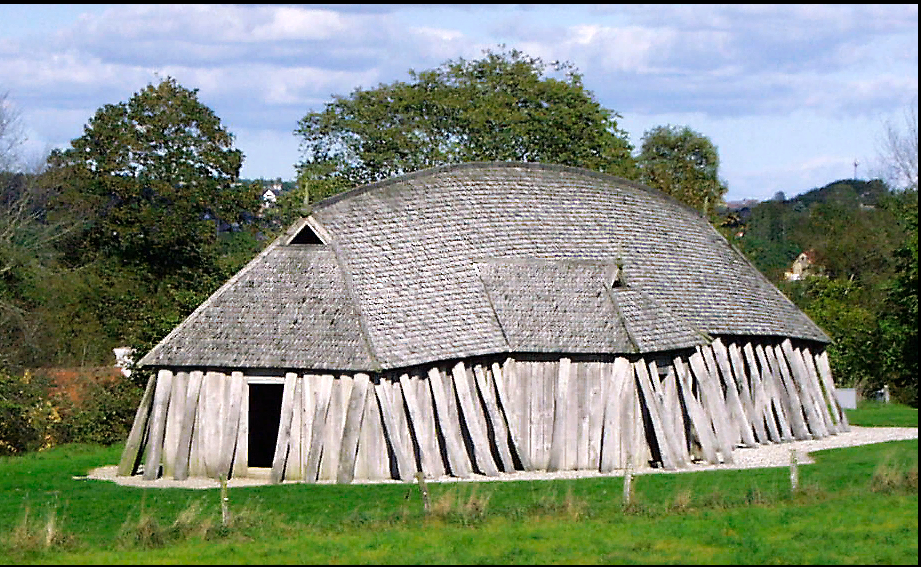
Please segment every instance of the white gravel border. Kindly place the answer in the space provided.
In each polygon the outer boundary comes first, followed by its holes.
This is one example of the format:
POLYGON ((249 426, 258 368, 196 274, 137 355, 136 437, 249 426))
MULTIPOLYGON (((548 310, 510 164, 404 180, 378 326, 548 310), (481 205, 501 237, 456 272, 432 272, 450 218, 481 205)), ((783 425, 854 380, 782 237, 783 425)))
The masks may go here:
MULTIPOLYGON (((798 464, 810 464, 815 462, 808 454, 814 451, 918 438, 918 428, 882 427, 851 427, 849 432, 830 436, 819 440, 809 440, 738 448, 733 453, 734 463, 717 465, 694 464, 677 471, 651 468, 638 468, 634 474, 682 473, 709 470, 722 470, 789 466, 791 450, 796 450, 798 464)), ((88 476, 75 478, 113 481, 121 485, 148 488, 212 489, 221 486, 217 480, 208 478, 192 478, 182 481, 164 478, 146 482, 141 475, 127 477, 116 477, 117 465, 95 468, 88 476)), ((427 480, 427 482, 477 482, 545 480, 623 476, 623 470, 604 473, 588 470, 575 471, 499 473, 498 478, 479 475, 463 479, 448 476, 427 480)), ((266 468, 258 478, 232 478, 227 483, 229 488, 271 484, 266 468)), ((400 484, 395 480, 378 481, 355 481, 354 484, 400 484)), ((285 481, 284 484, 293 484, 301 481, 285 481)), ((318 484, 332 484, 330 480, 318 484)))

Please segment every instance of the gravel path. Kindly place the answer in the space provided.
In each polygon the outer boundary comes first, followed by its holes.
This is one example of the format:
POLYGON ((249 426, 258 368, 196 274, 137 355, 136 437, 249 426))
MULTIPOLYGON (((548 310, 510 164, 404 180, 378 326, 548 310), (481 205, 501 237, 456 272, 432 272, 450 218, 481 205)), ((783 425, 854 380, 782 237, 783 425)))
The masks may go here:
MULTIPOLYGON (((636 470, 635 474, 649 474, 789 466, 791 450, 795 450, 799 464, 809 464, 814 462, 808 453, 820 450, 918 438, 918 428, 878 427, 863 427, 851 426, 851 432, 831 436, 820 440, 811 440, 736 449, 733 454, 734 465, 711 465, 695 464, 678 471, 666 471, 662 469, 644 468, 636 470)), ((207 489, 220 487, 215 479, 193 478, 183 481, 162 478, 154 481, 144 481, 140 475, 129 477, 116 477, 116 466, 107 466, 95 469, 86 477, 74 477, 112 481, 122 485, 149 488, 174 488, 207 489)), ((499 477, 488 477, 477 475, 468 479, 444 477, 427 482, 466 482, 536 480, 582 478, 624 475, 622 470, 609 473, 593 471, 529 472, 500 473, 499 477)), ((265 471, 264 478, 233 478, 228 481, 228 488, 269 484, 268 471, 265 471)), ((390 480, 386 481, 372 481, 366 483, 399 483, 400 481, 390 480)), ((296 481, 285 481, 286 485, 296 481)))

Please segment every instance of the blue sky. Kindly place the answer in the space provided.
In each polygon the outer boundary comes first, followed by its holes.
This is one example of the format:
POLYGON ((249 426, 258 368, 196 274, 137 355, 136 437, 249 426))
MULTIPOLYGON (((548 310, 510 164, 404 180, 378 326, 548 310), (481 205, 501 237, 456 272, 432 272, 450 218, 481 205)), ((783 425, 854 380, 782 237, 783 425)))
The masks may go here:
POLYGON ((479 57, 483 50, 502 44, 545 59, 570 61, 584 74, 584 82, 602 105, 621 114, 620 124, 638 148, 645 130, 664 124, 687 125, 712 139, 722 159, 720 173, 730 189, 726 199, 768 199, 778 190, 793 195, 854 174, 866 179, 879 171, 878 151, 885 121, 898 121, 909 106, 918 104, 918 5, 757 5, 573 5, 13 5, 0 5, 0 90, 19 111, 28 136, 25 153, 36 157, 54 147, 66 147, 101 105, 123 101, 158 77, 173 76, 185 87, 199 89, 199 98, 219 115, 246 156, 242 177, 293 178, 300 155, 293 131, 299 118, 322 107, 332 96, 408 78, 407 71, 432 68, 450 59, 479 57))

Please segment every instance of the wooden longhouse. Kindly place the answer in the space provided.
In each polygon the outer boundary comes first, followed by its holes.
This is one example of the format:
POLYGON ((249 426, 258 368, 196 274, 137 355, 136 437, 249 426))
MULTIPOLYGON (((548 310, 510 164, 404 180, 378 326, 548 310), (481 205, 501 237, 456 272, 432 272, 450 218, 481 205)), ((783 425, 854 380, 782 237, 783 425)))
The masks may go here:
POLYGON ((427 170, 361 187, 321 202, 224 285, 139 362, 152 373, 119 468, 119 474, 169 478, 270 475, 273 481, 411 480, 419 470, 427 477, 486 475, 517 471, 589 469, 603 471, 649 464, 670 469, 731 461, 737 447, 829 436, 849 428, 836 399, 825 348, 830 339, 770 283, 697 212, 643 185, 582 169, 530 163, 473 163, 427 170))

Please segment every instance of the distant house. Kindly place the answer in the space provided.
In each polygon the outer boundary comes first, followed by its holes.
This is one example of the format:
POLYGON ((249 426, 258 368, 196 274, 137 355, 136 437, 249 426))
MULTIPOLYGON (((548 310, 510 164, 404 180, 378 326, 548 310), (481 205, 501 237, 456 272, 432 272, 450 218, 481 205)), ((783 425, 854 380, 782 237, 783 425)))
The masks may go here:
POLYGON ((820 268, 816 263, 816 256, 814 250, 808 250, 801 253, 793 263, 790 270, 784 273, 786 281, 797 281, 802 279, 807 276, 818 274, 820 268))
POLYGON ((266 188, 261 197, 263 202, 263 208, 268 208, 274 205, 277 201, 278 196, 282 193, 282 187, 280 183, 276 183, 266 188))
POLYGON ((261 197, 263 203, 261 208, 264 210, 273 207, 277 202, 278 197, 283 193, 284 189, 282 184, 279 180, 266 187, 261 197))

